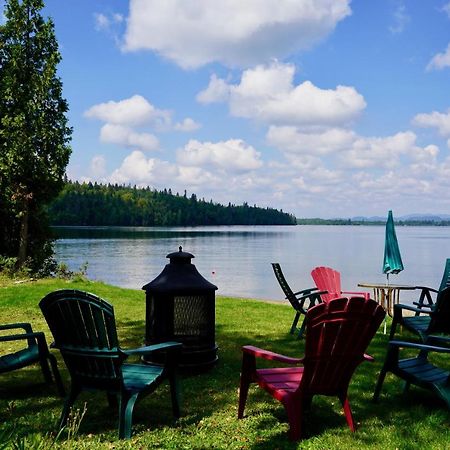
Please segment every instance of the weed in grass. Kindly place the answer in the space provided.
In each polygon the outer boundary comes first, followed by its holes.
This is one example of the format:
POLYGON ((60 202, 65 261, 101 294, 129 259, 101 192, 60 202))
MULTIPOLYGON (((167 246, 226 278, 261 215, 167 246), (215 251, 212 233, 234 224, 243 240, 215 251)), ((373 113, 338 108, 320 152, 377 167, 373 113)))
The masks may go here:
POLYGON ((83 406, 83 410, 76 408, 71 408, 67 422, 65 426, 60 430, 55 439, 55 441, 59 440, 63 433, 67 433, 66 439, 66 443, 70 444, 75 438, 79 430, 82 421, 87 411, 87 406, 86 401, 83 406))

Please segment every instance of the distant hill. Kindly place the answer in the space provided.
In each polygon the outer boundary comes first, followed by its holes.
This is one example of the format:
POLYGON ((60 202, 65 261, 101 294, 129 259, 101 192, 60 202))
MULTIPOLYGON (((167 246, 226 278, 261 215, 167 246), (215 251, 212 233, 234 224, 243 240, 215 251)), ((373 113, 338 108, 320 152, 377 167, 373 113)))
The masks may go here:
MULTIPOLYGON (((387 214, 386 217, 374 216, 367 217, 363 216, 357 216, 350 218, 336 218, 330 219, 308 218, 297 218, 297 224, 310 225, 385 225, 387 218, 387 214)), ((450 226, 450 215, 446 214, 438 214, 434 215, 430 214, 410 214, 404 216, 394 217, 395 223, 399 225, 430 226, 430 225, 437 226, 450 226)))
POLYGON ((444 221, 449 221, 450 219, 450 215, 448 214, 440 214, 436 215, 424 214, 411 214, 409 215, 400 217, 399 219, 401 220, 418 221, 433 221, 437 222, 444 221))
MULTIPOLYGON (((450 221, 450 215, 446 214, 415 214, 411 214, 403 216, 395 217, 394 218, 395 221, 404 221, 435 222, 450 221)), ((378 221, 382 222, 386 221, 387 217, 374 216, 368 217, 361 216, 351 217, 352 221, 378 222, 378 221)))

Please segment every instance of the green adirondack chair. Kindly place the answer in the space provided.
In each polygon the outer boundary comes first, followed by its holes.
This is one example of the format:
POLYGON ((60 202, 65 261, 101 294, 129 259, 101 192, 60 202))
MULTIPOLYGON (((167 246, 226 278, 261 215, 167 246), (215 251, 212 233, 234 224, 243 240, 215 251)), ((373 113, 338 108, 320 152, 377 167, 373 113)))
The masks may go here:
POLYGON ((416 343, 400 341, 390 341, 386 358, 378 379, 373 398, 377 402, 387 372, 390 372, 406 381, 404 391, 407 392, 411 384, 430 390, 443 399, 450 410, 450 372, 431 363, 428 359, 428 353, 438 353, 450 355, 450 347, 441 344, 450 343, 450 340, 443 337, 429 337, 427 344, 416 343), (401 348, 418 350, 418 355, 410 358, 400 359, 400 350, 401 348), (442 345, 429 345, 438 343, 442 345))
POLYGON ((178 418, 180 413, 179 404, 178 383, 176 373, 176 365, 181 344, 174 342, 162 343, 130 350, 122 350, 119 346, 113 308, 110 304, 93 294, 75 290, 60 290, 51 293, 44 297, 39 304, 54 338, 52 346, 60 350, 71 377, 71 388, 65 402, 59 423, 59 429, 65 426, 71 408, 80 391, 105 391, 110 405, 114 407, 119 397, 119 438, 131 438, 131 431, 133 410, 137 400, 154 391, 166 379, 170 384, 173 413, 178 418), (142 356, 163 350, 166 354, 165 365, 147 364, 126 364, 125 360, 132 355, 142 356))
MULTIPOLYGON (((415 286, 415 289, 421 290, 421 293, 417 302, 413 302, 416 306, 420 308, 427 307, 432 307, 434 303, 432 296, 432 293, 437 294, 444 289, 450 285, 450 257, 446 261, 443 275, 440 286, 437 290, 433 288, 424 286, 415 286)), ((415 315, 419 315, 421 313, 417 311, 415 315)))
POLYGON ((436 301, 431 308, 422 308, 399 304, 394 305, 394 313, 390 333, 390 341, 394 338, 397 326, 400 325, 412 332, 419 335, 422 341, 425 342, 428 336, 434 334, 450 334, 450 287, 447 287, 438 293, 436 301), (421 315, 408 316, 403 314, 406 311, 417 313, 418 311, 421 315))
POLYGON ((57 366, 56 358, 49 351, 46 341, 45 336, 43 332, 34 332, 30 323, 16 323, 0 325, 0 331, 8 331, 21 330, 13 334, 9 334, 0 336, 0 342, 26 341, 26 347, 20 349, 11 353, 6 353, 0 356, 0 374, 15 370, 38 363, 40 364, 45 381, 48 383, 52 383, 52 371, 59 395, 64 396, 65 392, 57 366))

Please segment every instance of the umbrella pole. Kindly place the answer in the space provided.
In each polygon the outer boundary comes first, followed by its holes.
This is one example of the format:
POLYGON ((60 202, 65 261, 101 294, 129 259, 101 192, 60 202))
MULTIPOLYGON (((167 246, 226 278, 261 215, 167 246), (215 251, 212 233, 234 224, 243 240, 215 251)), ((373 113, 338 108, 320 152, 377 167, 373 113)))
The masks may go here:
MULTIPOLYGON (((384 331, 383 329, 384 335, 386 335, 387 329, 387 316, 385 316, 384 321, 384 331)), ((389 272, 386 273, 387 277, 387 286, 389 286, 389 272)), ((389 309, 389 299, 388 297, 386 304, 388 311, 389 309)), ((389 293, 389 288, 388 291, 389 293)), ((389 294, 388 295, 389 297, 389 294)))

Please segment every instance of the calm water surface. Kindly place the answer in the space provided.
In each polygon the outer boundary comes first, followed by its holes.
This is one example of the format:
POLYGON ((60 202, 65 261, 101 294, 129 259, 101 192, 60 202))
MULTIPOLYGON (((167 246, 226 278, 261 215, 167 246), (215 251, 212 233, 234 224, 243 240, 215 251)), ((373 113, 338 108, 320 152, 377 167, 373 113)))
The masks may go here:
MULTIPOLYGON (((313 285, 310 273, 315 266, 322 265, 331 266, 341 272, 343 290, 355 290, 359 282, 385 282, 386 276, 381 273, 384 248, 384 226, 265 226, 245 227, 232 226, 228 227, 163 228, 99 227, 57 227, 59 237, 56 244, 56 257, 59 262, 65 262, 71 270, 78 270, 81 265, 88 261, 88 277, 118 286, 139 289, 157 276, 168 262, 165 255, 178 250, 180 244, 185 251, 195 254, 193 262, 204 277, 218 286, 218 294, 239 297, 279 300, 284 298, 272 271, 270 262, 280 262, 291 287, 295 290, 304 289, 313 285)), ((450 227, 395 227, 405 269, 399 275, 390 275, 391 283, 416 284, 439 287, 446 257, 450 257, 450 227)), ((408 301, 408 292, 401 295, 403 300, 408 301)))

